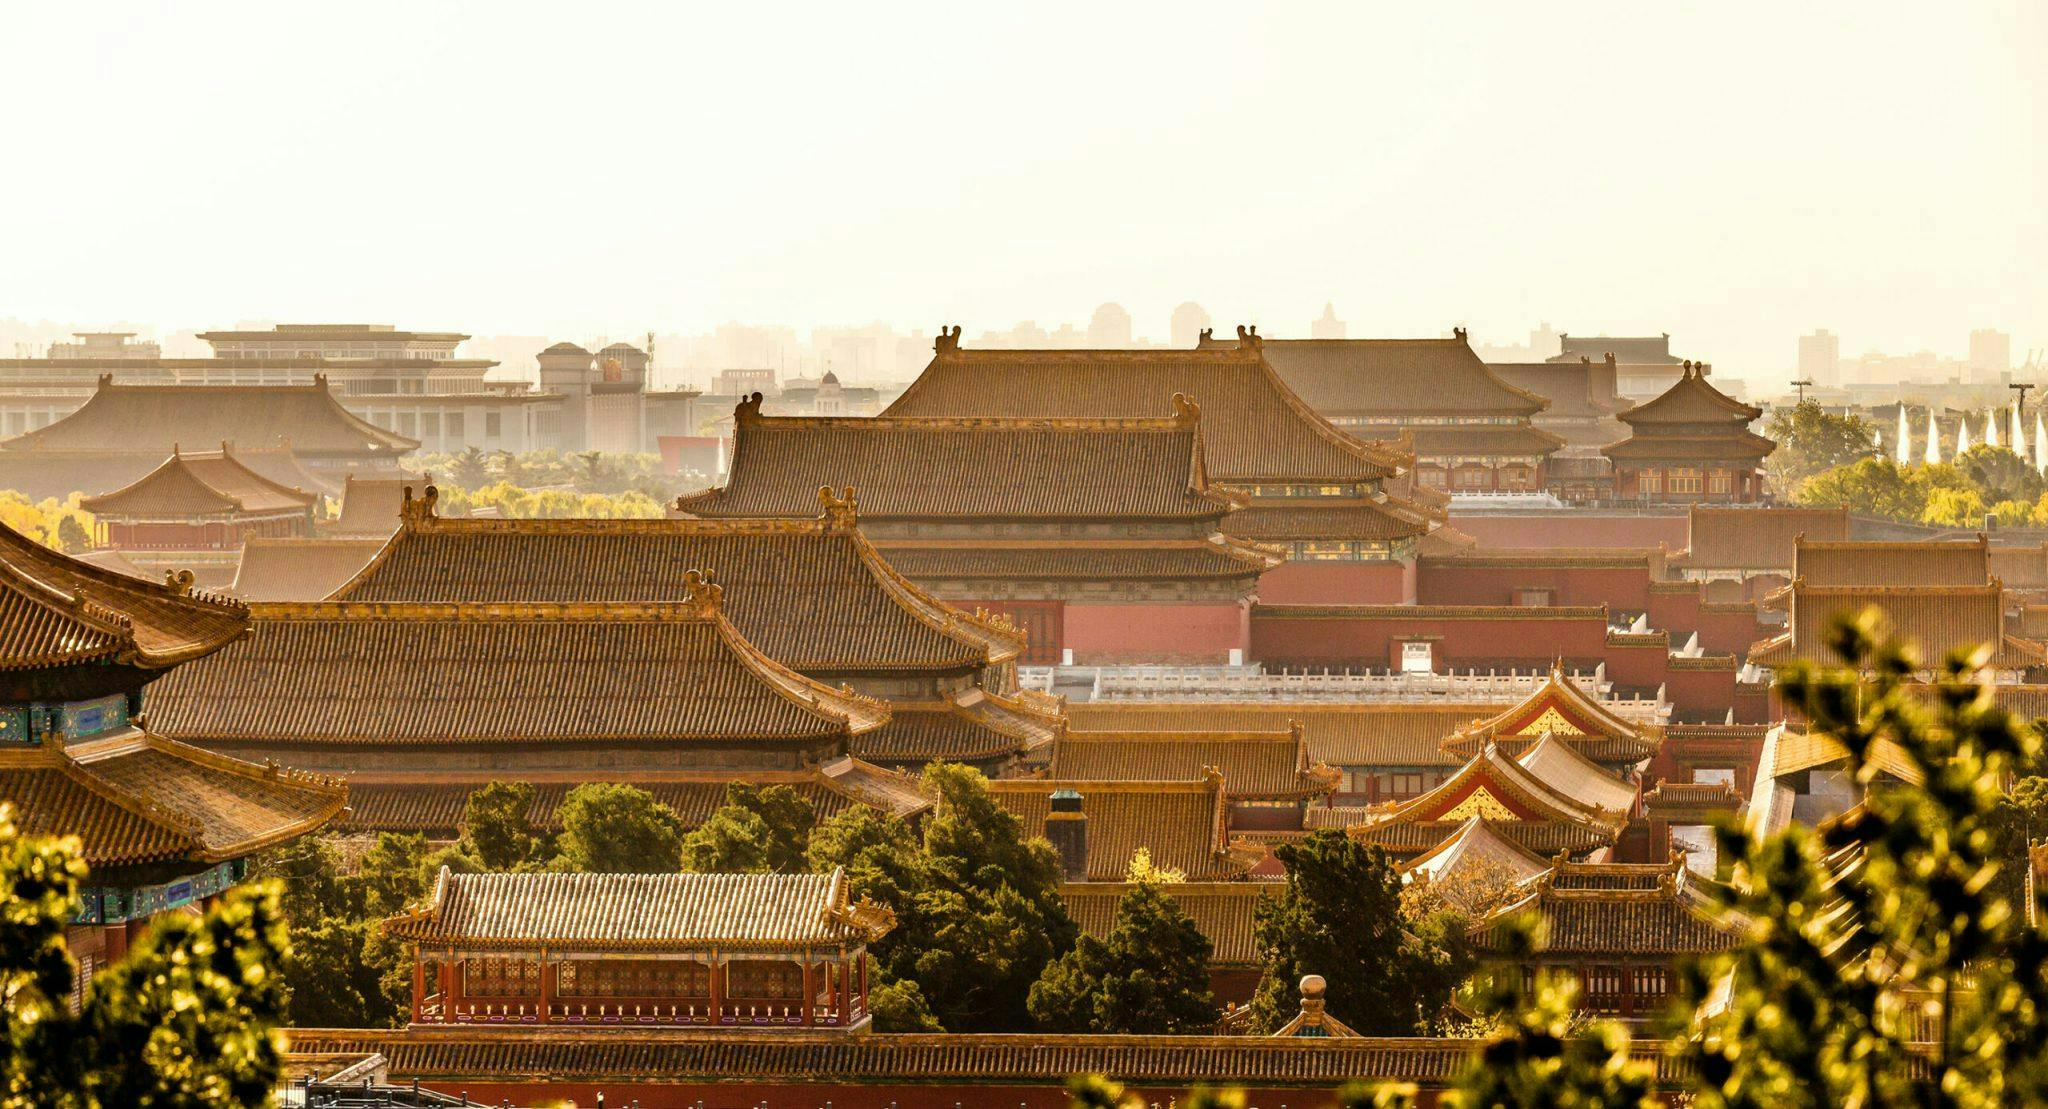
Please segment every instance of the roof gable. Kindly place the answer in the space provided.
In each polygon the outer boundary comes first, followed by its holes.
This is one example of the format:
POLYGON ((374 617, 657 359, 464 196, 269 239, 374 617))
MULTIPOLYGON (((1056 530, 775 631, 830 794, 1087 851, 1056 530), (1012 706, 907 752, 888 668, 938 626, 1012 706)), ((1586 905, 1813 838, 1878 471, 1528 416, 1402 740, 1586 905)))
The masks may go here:
POLYGON ((972 350, 941 340, 932 362, 883 415, 910 417, 1136 418, 1172 415, 1175 396, 1185 396, 1204 406, 1203 442, 1211 475, 1220 482, 1375 481, 1392 475, 1406 460, 1390 447, 1360 442, 1331 425, 1286 386, 1262 356, 1256 336, 1247 334, 1238 344, 1192 350, 972 350))
POLYGON ((1253 863, 1232 853, 1227 838, 1228 805, 1220 774, 1193 781, 1086 781, 998 780, 988 783, 992 799, 1021 820, 1025 838, 1042 837, 1054 791, 1071 790, 1081 795, 1082 812, 1087 819, 1084 876, 1087 881, 1116 881, 1124 879, 1136 850, 1147 849, 1155 865, 1181 871, 1192 882, 1241 877, 1253 863))
POLYGON ((1205 731, 1197 732, 1070 732, 1055 743, 1047 778, 1057 781, 1088 780, 1162 780, 1199 779, 1212 770, 1223 774, 1223 793, 1233 798, 1288 798, 1327 795, 1339 784, 1338 772, 1309 760, 1301 724, 1290 720, 1291 728, 1278 732, 1205 731))
POLYGON ((1802 535, 1815 540, 1835 541, 1849 539, 1849 520, 1847 507, 1722 507, 1694 504, 1689 511, 1689 550, 1678 560, 1684 567, 1696 569, 1790 570, 1793 565, 1795 542, 1802 535))
POLYGON ((1981 586, 1991 582, 1989 538, 1980 533, 1974 541, 1950 542, 1915 541, 1901 542, 1824 541, 1801 538, 1794 545, 1793 576, 1810 588, 1908 586, 1981 586))
POLYGON ((1745 429, 1749 423, 1762 415, 1762 410, 1737 401, 1708 383, 1704 373, 1688 361, 1677 381, 1659 396, 1620 413, 1619 418, 1639 430, 1655 425, 1716 424, 1745 429))
POLYGON ((1445 740, 1445 749, 1468 756, 1488 742, 1512 751, 1522 751, 1546 736, 1553 736, 1597 758, 1613 761, 1635 761, 1653 755, 1660 745, 1636 725, 1612 713, 1563 674, 1561 668, 1554 667, 1545 682, 1516 705, 1489 718, 1473 722, 1445 740))

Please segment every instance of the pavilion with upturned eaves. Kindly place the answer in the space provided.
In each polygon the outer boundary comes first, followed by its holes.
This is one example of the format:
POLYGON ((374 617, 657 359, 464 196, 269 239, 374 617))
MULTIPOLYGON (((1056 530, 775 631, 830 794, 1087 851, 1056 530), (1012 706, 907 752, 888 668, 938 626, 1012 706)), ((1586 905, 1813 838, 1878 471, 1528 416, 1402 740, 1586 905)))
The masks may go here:
POLYGON ((415 946, 412 1017, 415 1024, 768 1029, 864 1029, 870 1024, 868 947, 895 926, 888 909, 851 898, 845 874, 456 874, 443 867, 427 904, 386 921, 385 933, 415 946))
POLYGON ((1404 860, 1426 854, 1457 833, 1472 817, 1480 817, 1524 848, 1545 855, 1563 851, 1573 858, 1604 857, 1613 849, 1630 820, 1636 801, 1637 787, 1614 777, 1553 735, 1545 738, 1513 759, 1491 741, 1441 784, 1414 799, 1379 807, 1310 810, 1311 826, 1347 827, 1356 838, 1384 847, 1391 855, 1404 860))
POLYGON ((248 613, 235 602, 191 590, 189 576, 158 584, 90 565, 43 548, 10 529, 0 528, 0 780, 0 802, 13 806, 15 824, 25 835, 77 835, 87 873, 81 910, 67 933, 81 985, 97 967, 120 957, 152 916, 201 904, 244 880, 249 856, 315 829, 343 813, 348 793, 340 781, 231 758, 166 739, 144 717, 163 674, 234 643, 248 631, 248 613))
POLYGON ((1614 496, 1620 500, 1659 503, 1754 503, 1764 499, 1763 462, 1777 444, 1749 429, 1763 410, 1732 399, 1707 382, 1704 367, 1687 362, 1678 381, 1658 397, 1618 414, 1630 429, 1629 439, 1602 448, 1614 471, 1614 496))

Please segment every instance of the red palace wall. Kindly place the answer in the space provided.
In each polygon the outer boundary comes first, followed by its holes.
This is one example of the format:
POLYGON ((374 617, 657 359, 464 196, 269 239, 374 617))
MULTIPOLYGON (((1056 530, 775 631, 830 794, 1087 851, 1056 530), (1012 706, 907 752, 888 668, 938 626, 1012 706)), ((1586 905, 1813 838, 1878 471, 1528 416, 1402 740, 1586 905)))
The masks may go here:
POLYGON ((1639 611, 1650 607, 1648 565, 1615 567, 1568 566, 1459 566, 1455 560, 1423 560, 1418 568, 1417 603, 1456 605, 1515 605, 1518 590, 1549 590, 1551 605, 1608 605, 1613 611, 1639 611))
POLYGON ((1671 515, 1596 514, 1565 511, 1538 514, 1514 515, 1462 515, 1454 512, 1449 521, 1451 527, 1478 540, 1480 547, 1549 547, 1654 548, 1661 543, 1674 552, 1686 548, 1689 542, 1689 519, 1683 512, 1671 515))
POLYGON ((1417 564, 1413 559, 1402 561, 1353 562, 1333 561, 1287 561, 1259 578, 1258 599, 1269 604, 1393 604, 1414 603, 1417 599, 1417 564))
POLYGON ((1306 618, 1276 614, 1263 605, 1252 608, 1250 657, 1271 667, 1385 668, 1395 664, 1396 645, 1404 639, 1429 638, 1435 645, 1435 668, 1499 665, 1547 666, 1557 658, 1590 664, 1606 657, 1606 623, 1603 616, 1566 613, 1552 617, 1449 619, 1377 606, 1362 610, 1360 614, 1306 618))
POLYGON ((1066 603, 1062 611, 1063 646, 1073 651, 1075 665, 1164 664, 1193 665, 1219 665, 1229 662, 1229 650, 1249 647, 1249 606, 1244 604, 1080 604, 1066 603))

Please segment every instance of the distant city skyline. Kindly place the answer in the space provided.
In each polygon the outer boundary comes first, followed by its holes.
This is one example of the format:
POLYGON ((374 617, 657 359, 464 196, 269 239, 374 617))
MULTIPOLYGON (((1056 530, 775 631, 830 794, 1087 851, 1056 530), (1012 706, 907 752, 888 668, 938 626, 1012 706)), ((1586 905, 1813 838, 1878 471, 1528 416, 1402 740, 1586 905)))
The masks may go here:
POLYGON ((1457 325, 1490 342, 1518 338, 1543 321, 1578 334, 1672 334, 1729 375, 1783 379, 1800 335, 1825 326, 1854 350, 1946 350, 1981 326, 2010 332, 2015 353, 2048 345, 2048 154, 2048 89, 2036 73, 2048 9, 2024 3, 1854 9, 1741 1, 1701 8, 1638 6, 1089 5, 905 10, 598 5, 567 21, 554 6, 365 3, 349 19, 255 4, 133 8, 118 20, 60 4, 11 10, 7 37, 26 44, 0 73, 0 92, 16 105, 0 199, 0 307, 25 319, 150 319, 183 329, 232 319, 393 320, 492 334, 607 335, 710 331, 723 321, 963 323, 970 334, 1031 319, 1085 325, 1095 306, 1114 299, 1154 338, 1178 303, 1200 302, 1217 323, 1302 335, 1330 300, 1354 337, 1439 334, 1457 325))

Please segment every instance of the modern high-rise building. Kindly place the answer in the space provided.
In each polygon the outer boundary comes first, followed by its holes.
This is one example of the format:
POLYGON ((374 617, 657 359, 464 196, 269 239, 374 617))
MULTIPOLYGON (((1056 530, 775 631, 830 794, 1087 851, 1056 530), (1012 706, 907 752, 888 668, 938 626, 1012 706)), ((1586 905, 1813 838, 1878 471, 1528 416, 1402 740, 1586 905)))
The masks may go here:
POLYGON ((2011 369, 2011 339, 2009 334, 1995 329, 1974 329, 1969 336, 1968 361, 1973 381, 1981 382, 1994 380, 2011 369))
POLYGON ((1193 302, 1184 302, 1173 311, 1170 323, 1171 345, 1176 348, 1187 349, 1195 347, 1200 340, 1202 330, 1210 326, 1210 316, 1202 306, 1193 302))
POLYGON ((1824 387, 1839 385, 1840 359, 1839 337, 1826 329, 1820 329, 1810 335, 1801 336, 1798 341, 1797 369, 1799 378, 1824 387))
POLYGON ((1117 303, 1105 303, 1095 310, 1089 323, 1086 334, 1087 346, 1091 348, 1127 348, 1131 346, 1133 337, 1132 319, 1127 310, 1117 303))

